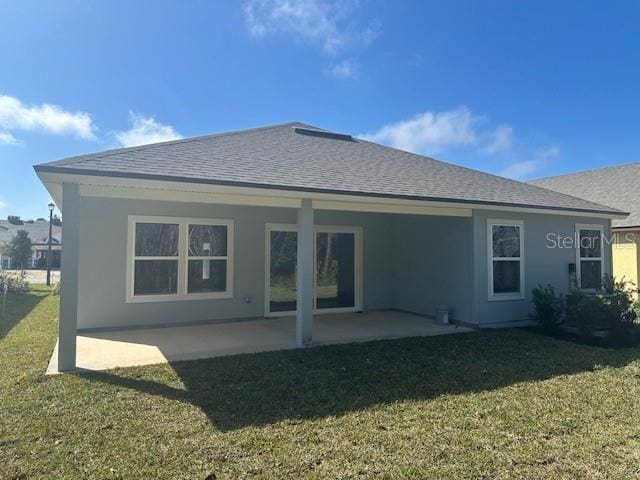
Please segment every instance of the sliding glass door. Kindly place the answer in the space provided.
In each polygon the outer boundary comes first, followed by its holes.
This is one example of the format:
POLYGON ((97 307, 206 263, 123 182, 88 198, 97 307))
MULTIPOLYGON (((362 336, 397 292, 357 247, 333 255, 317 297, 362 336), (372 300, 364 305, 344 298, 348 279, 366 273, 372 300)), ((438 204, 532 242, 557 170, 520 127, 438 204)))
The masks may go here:
MULTIPOLYGON (((360 246, 361 230, 354 227, 325 227, 317 226, 315 236, 315 278, 314 303, 316 313, 360 310, 360 270, 360 246)), ((296 286, 297 234, 294 225, 267 225, 267 273, 265 309, 267 315, 295 314, 297 293, 296 286)))
POLYGON ((356 265, 355 248, 356 244, 355 233, 346 233, 316 232, 316 267, 315 304, 317 309, 354 308, 356 299, 355 263, 356 265))
POLYGON ((269 252, 269 283, 268 287, 269 299, 268 312, 274 313, 279 312, 291 312, 296 310, 296 269, 297 247, 297 233, 294 231, 273 230, 269 232, 268 241, 270 245, 269 252))

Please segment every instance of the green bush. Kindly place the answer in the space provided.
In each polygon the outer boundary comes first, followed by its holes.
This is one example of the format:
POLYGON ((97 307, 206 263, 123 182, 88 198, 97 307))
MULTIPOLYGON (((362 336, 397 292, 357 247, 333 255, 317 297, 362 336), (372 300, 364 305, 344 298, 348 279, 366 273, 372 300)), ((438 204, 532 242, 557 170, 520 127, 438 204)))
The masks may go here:
POLYGON ((5 285, 7 286, 9 292, 19 293, 23 293, 27 291, 29 284, 26 278, 26 274, 23 270, 19 273, 14 273, 10 274, 4 270, 0 269, 0 293, 4 290, 5 285))
POLYGON ((585 339, 591 339, 596 337, 609 339, 615 343, 623 344, 628 343, 631 337, 638 337, 640 333, 638 322, 640 311, 640 302, 634 302, 632 295, 634 291, 630 283, 623 280, 617 281, 613 276, 604 276, 601 287, 597 292, 588 293, 575 289, 565 296, 557 295, 551 285, 544 287, 540 286, 534 289, 532 301, 534 309, 531 317, 543 331, 549 332, 572 331, 577 332, 579 336, 585 339))
POLYGON ((541 286, 534 288, 532 302, 534 306, 534 311, 530 316, 538 325, 542 330, 549 331, 555 331, 561 324, 563 319, 564 299, 563 295, 556 295, 553 286, 548 285, 545 287, 541 286))
POLYGON ((576 328, 582 337, 591 337, 597 331, 613 329, 620 319, 616 318, 615 310, 607 299, 599 294, 586 294, 580 291, 576 290, 567 295, 565 302, 565 321, 567 326, 576 328))
POLYGON ((602 283, 602 289, 606 295, 613 311, 613 314, 623 326, 635 324, 638 318, 638 313, 635 307, 632 294, 636 291, 633 283, 624 280, 616 281, 615 277, 611 276, 605 276, 602 283))

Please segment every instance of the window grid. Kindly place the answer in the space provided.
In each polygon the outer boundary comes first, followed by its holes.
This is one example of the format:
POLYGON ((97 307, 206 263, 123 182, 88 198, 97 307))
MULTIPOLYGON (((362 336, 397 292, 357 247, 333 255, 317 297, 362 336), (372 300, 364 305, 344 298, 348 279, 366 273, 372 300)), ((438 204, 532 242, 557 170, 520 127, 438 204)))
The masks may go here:
MULTIPOLYGON (((190 265, 194 262, 202 262, 202 280, 211 280, 211 262, 220 261, 225 261, 225 272, 229 269, 228 257, 229 249, 229 228, 226 229, 226 238, 224 244, 226 255, 192 255, 192 240, 191 235, 196 233, 201 227, 218 227, 224 225, 208 223, 206 224, 189 222, 186 227, 186 236, 187 234, 186 247, 187 259, 186 263, 185 284, 185 295, 203 295, 216 293, 220 293, 220 290, 214 290, 199 292, 193 291, 190 282, 191 278, 189 274, 190 270, 190 265), (190 231, 193 227, 194 231, 190 231)), ((211 238, 209 242, 203 242, 201 249, 203 254, 207 249, 211 252, 215 251, 215 239, 211 238), (209 248, 204 248, 206 244, 209 248)), ((228 279, 225 281, 226 287, 225 292, 229 288, 228 279)))
POLYGON ((128 216, 128 249, 126 297, 126 302, 149 302, 233 298, 233 250, 234 228, 233 220, 224 220, 193 218, 168 217, 128 216), (163 294, 135 294, 135 262, 141 260, 178 261, 177 293, 163 294), (178 256, 143 256, 135 254, 136 225, 142 223, 174 224, 179 226, 178 256), (226 262, 226 289, 222 291, 200 292, 188 293, 188 276, 189 260, 222 260, 226 262), (216 226, 226 226, 226 256, 189 256, 189 225, 216 226))
POLYGON ((589 287, 584 289, 582 286, 582 262, 598 262, 600 265, 600 276, 602 279, 603 267, 603 229, 602 225, 596 225, 578 224, 576 227, 578 245, 576 245, 577 265, 577 271, 578 283, 580 290, 589 291, 594 291, 598 289, 598 287, 594 288, 589 287), (581 248, 582 244, 582 231, 599 231, 599 245, 600 255, 596 257, 582 256, 581 248))
POLYGON ((520 220, 497 220, 489 219, 487 222, 487 247, 488 269, 488 301, 511 300, 519 300, 525 298, 524 265, 524 222, 520 220), (494 292, 494 262, 518 262, 518 280, 519 290, 516 292, 494 292), (519 256, 496 256, 494 251, 493 238, 493 231, 494 227, 514 227, 518 229, 519 249, 519 256))

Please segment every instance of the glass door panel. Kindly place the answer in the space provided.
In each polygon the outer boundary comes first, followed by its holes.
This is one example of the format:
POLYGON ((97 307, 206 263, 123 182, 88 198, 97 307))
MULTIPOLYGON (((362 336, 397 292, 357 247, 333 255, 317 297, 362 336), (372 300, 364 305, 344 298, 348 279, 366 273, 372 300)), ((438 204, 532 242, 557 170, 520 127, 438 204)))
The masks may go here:
POLYGON ((297 233, 294 231, 270 231, 270 297, 269 312, 294 312, 296 309, 296 271, 297 249, 297 233))
POLYGON ((351 308, 355 306, 355 233, 345 233, 317 232, 316 237, 316 309, 351 308))

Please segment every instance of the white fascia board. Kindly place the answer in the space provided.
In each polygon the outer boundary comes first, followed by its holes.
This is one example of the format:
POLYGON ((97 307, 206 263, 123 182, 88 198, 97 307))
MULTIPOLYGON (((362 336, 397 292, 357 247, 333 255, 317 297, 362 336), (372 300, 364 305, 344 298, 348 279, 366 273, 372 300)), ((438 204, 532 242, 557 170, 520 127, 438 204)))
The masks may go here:
POLYGON ((472 208, 462 208, 442 207, 419 205, 406 205, 390 203, 373 203, 353 202, 313 200, 313 208, 321 210, 329 210, 384 213, 413 214, 416 215, 440 215, 445 216, 468 217, 472 216, 472 208))
MULTIPOLYGON (((131 178, 45 172, 37 172, 39 177, 58 205, 62 195, 62 182, 77 183, 81 185, 81 194, 85 196, 106 196, 116 198, 137 198, 194 202, 219 203, 242 202, 236 204, 247 205, 299 208, 302 199, 310 199, 314 201, 314 208, 338 209, 347 210, 346 205, 350 203, 355 211, 379 211, 384 212, 386 208, 401 206, 430 207, 437 209, 439 215, 470 216, 470 209, 526 213, 536 213, 552 215, 618 219, 627 217, 627 214, 606 213, 551 209, 536 207, 508 206, 477 203, 420 200, 349 194, 341 194, 270 188, 236 186, 131 178), (358 210, 351 204, 357 204, 362 208, 377 206, 378 210, 358 210)), ((436 214, 423 209, 422 214, 436 214)), ((412 213, 392 211, 388 213, 412 213)))

